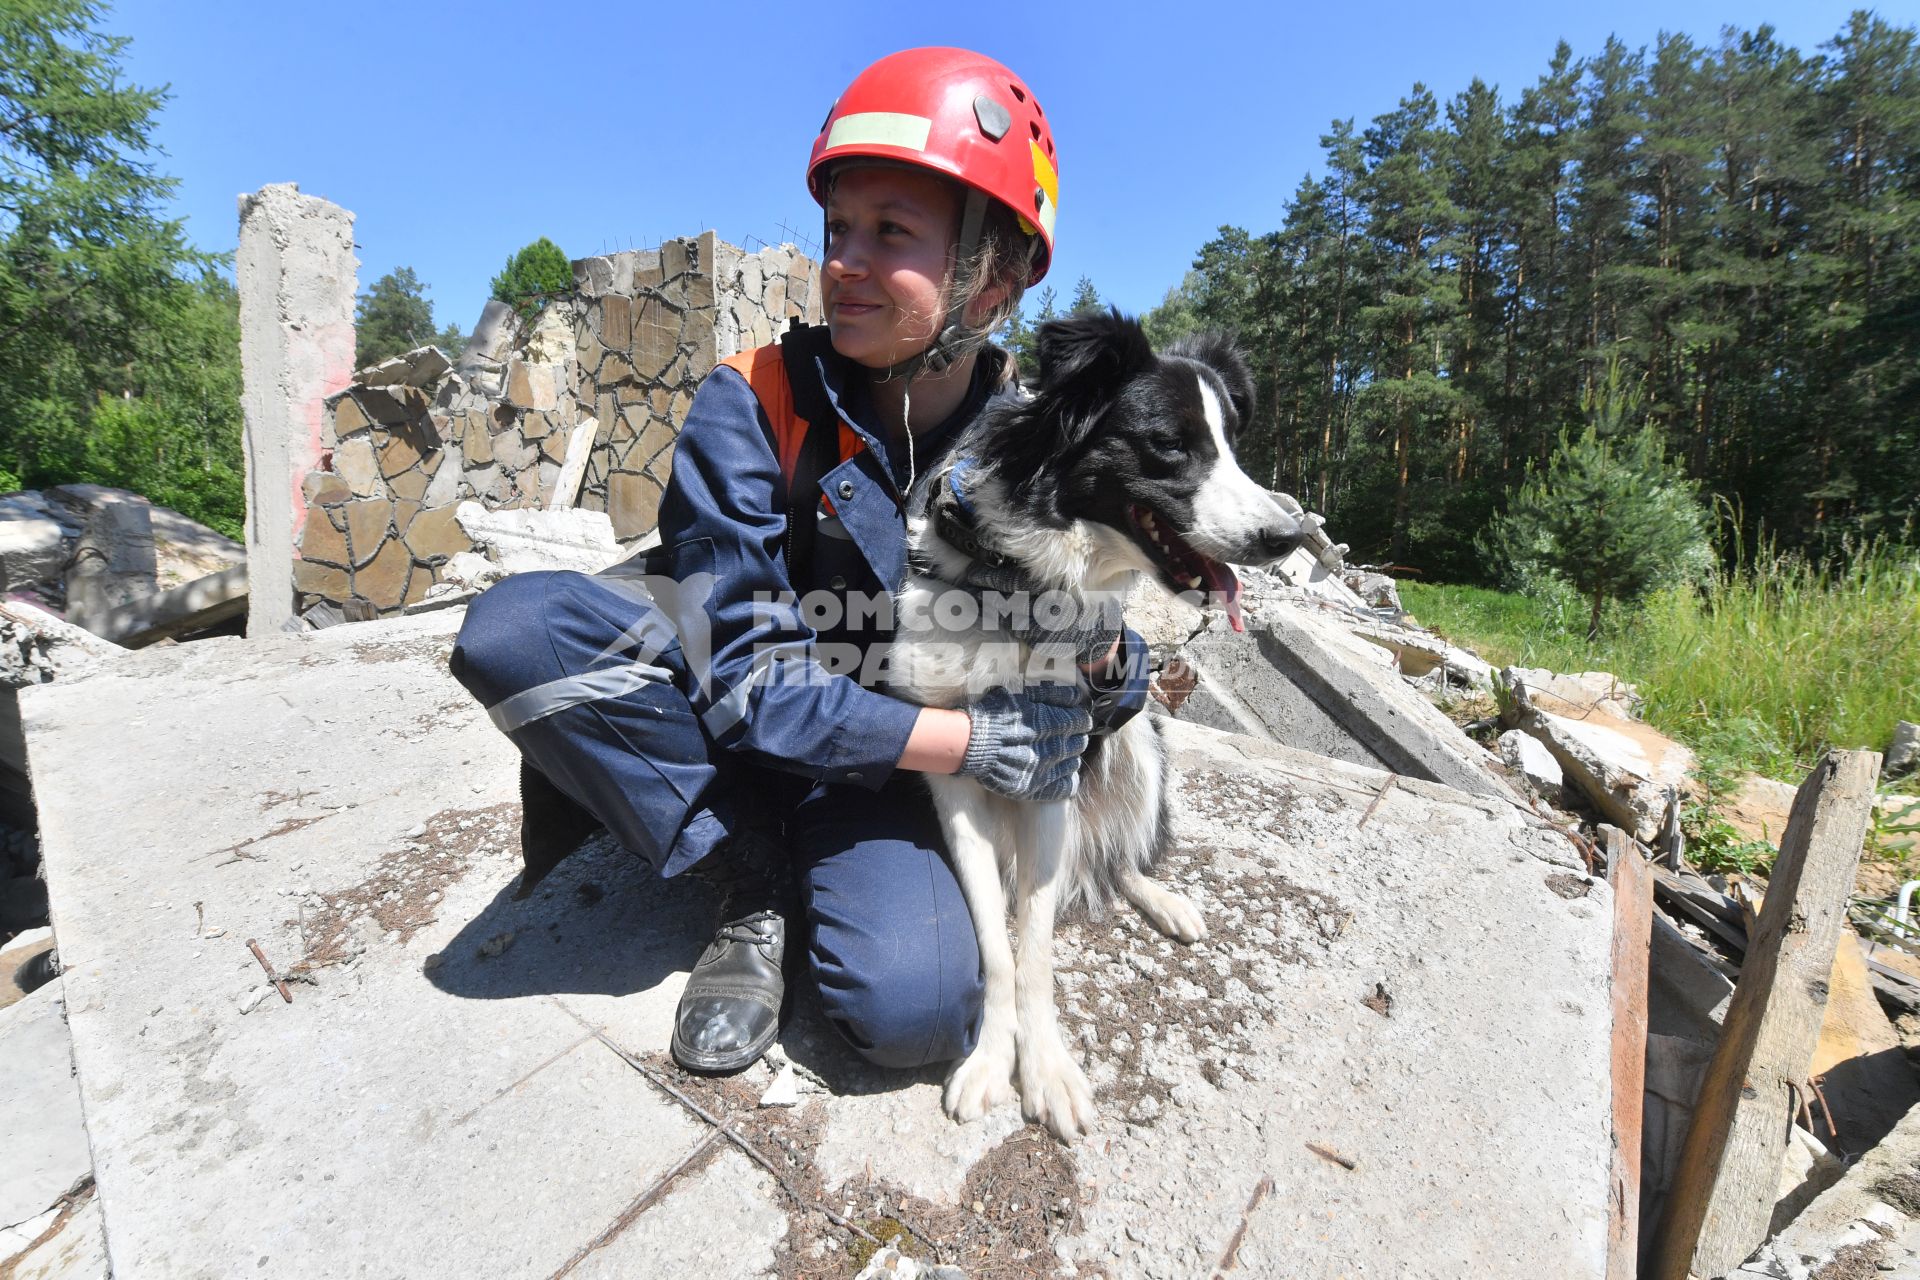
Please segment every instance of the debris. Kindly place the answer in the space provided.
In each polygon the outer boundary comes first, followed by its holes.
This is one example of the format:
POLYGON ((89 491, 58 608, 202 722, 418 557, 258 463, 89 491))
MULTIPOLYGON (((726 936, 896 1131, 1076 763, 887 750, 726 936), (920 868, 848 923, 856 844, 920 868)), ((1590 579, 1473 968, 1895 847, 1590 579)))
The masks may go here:
POLYGON ((1562 872, 1556 872, 1546 877, 1545 882, 1548 889, 1563 899, 1572 900, 1584 897, 1589 893, 1592 883, 1591 879, 1562 872))
POLYGON ((464 501, 456 509, 456 518, 462 531, 477 545, 483 547, 492 563, 505 575, 533 570, 564 569, 595 573, 622 559, 628 552, 616 540, 612 521, 605 512, 574 508, 555 510, 488 510, 477 501, 464 501))
POLYGON ((799 1100, 796 1076, 792 1064, 784 1064, 776 1077, 759 1099, 759 1106, 764 1107, 789 1107, 797 1105, 799 1100))
POLYGON ((1393 1001, 1390 993, 1383 982, 1375 982, 1373 991, 1360 1001, 1363 1005, 1383 1017, 1390 1017, 1393 1001))
MULTIPOLYGON (((1274 1185, 1271 1176, 1264 1176, 1255 1186, 1243 1211, 1240 1221, 1230 1239, 1215 1270, 1222 1273, 1234 1269, 1237 1264, 1238 1253, 1241 1246, 1252 1215, 1265 1197, 1273 1191, 1274 1185)), ((1308 1147, 1323 1155, 1329 1154, 1309 1142, 1308 1147)), ((1350 1170, 1354 1165, 1342 1161, 1350 1170)))
POLYGON ((1920 725, 1904 720, 1896 722, 1885 756, 1883 777, 1891 780, 1903 777, 1912 771, 1920 757, 1920 725))
POLYGON ((897 1248, 890 1245, 879 1249, 856 1276, 854 1280, 966 1280, 966 1273, 957 1266, 933 1264, 900 1252, 897 1248))
POLYGON ((1920 1089, 1897 1034, 1873 994, 1871 979, 1856 934, 1842 929, 1827 984, 1828 997, 1809 1073, 1813 1080, 1825 1079, 1821 1101, 1829 1108, 1837 1128, 1838 1145, 1847 1155, 1857 1155, 1877 1144, 1920 1099, 1920 1089))
POLYGON ((190 632, 201 631, 246 612, 249 596, 248 566, 241 563, 181 585, 122 603, 100 617, 93 630, 127 648, 139 648, 190 632))
POLYGON ((1608 881, 1613 893, 1613 945, 1610 965, 1613 1033, 1611 1063, 1613 1136, 1609 1202, 1608 1275, 1620 1277, 1635 1275, 1639 1250, 1642 1159, 1648 1024, 1650 945, 1653 894, 1651 871, 1639 846, 1623 831, 1609 826, 1604 833, 1608 881))
POLYGON ((1366 810, 1355 824, 1356 828, 1365 826, 1366 822, 1373 816, 1397 781, 1397 775, 1390 773, 1366 810))
POLYGON ((590 417, 571 428, 562 463, 552 485, 544 496, 543 506, 549 510, 569 509, 573 507, 590 458, 598 425, 597 419, 590 417))
POLYGON ((1502 732, 1497 741, 1499 754, 1504 763, 1525 779, 1549 803, 1558 806, 1561 802, 1565 775, 1559 763, 1545 745, 1534 737, 1518 729, 1502 732))
POLYGON ((1528 677, 1537 674, 1509 667, 1499 673, 1497 694, 1502 700, 1502 722, 1541 741, 1562 767, 1565 787, 1577 789, 1605 821, 1625 829, 1646 844, 1656 840, 1666 811, 1668 787, 1685 787, 1694 763, 1693 752, 1642 723, 1617 716, 1597 701, 1576 717, 1554 713, 1542 704, 1572 706, 1559 698, 1536 698, 1528 677))
MULTIPOLYGON (((66 1003, 59 986, 37 991, 0 1013, 0 1063, 4 1063, 6 1086, 0 1093, 0 1135, 4 1136, 5 1159, 0 1162, 0 1232, 43 1214, 91 1170, 91 1162, 80 1089, 72 1070, 72 1050, 66 1023, 66 1003)), ((14 1250, 0 1246, 0 1274, 11 1274, 5 1260, 14 1250)))
POLYGON ((66 573, 67 619, 76 625, 114 640, 106 628, 109 616, 122 607, 154 593, 157 588, 157 563, 150 506, 145 499, 131 498, 102 504, 92 512, 66 573))
POLYGON ((507 931, 492 936, 481 944, 478 950, 479 957, 483 959, 496 958, 506 952, 513 944, 516 936, 514 931, 507 931))
POLYGON ((1357 1162, 1329 1148, 1313 1142, 1306 1142, 1306 1147, 1315 1154, 1350 1171, 1357 1169, 1357 1162))
POLYGON ((246 944, 265 972, 269 980, 278 991, 284 1002, 291 1003, 292 999, 287 983, 278 975, 255 939, 246 939, 246 944))
POLYGON ((1748 950, 1717 1049, 1702 1084, 1650 1272, 1657 1280, 1683 1280, 1689 1274, 1720 1275, 1737 1265, 1765 1239, 1793 1106, 1792 1092, 1806 1079, 1819 1032, 1826 982, 1870 815, 1879 760, 1877 753, 1835 751, 1817 765, 1799 792, 1755 936, 1748 950))

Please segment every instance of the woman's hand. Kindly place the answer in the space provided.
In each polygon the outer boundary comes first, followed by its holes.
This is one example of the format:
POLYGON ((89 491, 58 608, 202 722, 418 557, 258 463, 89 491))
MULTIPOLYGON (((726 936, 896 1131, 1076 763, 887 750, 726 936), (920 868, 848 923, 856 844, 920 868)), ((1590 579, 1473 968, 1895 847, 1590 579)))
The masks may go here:
POLYGON ((1093 725, 1084 690, 1076 685, 1048 683, 1028 685, 1019 690, 994 689, 967 709, 972 731, 958 772, 973 777, 991 791, 1019 800, 1048 801, 1070 798, 1077 789, 1080 762, 1093 725))

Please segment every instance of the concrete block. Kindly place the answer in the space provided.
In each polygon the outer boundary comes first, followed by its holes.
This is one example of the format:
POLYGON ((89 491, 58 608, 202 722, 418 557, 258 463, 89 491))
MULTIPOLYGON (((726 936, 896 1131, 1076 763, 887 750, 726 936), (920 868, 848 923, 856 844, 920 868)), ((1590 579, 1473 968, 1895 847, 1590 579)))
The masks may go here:
POLYGON ((489 510, 477 502, 467 501, 458 505, 455 516, 462 530, 505 575, 541 569, 569 569, 592 573, 619 561, 627 553, 615 539, 613 523, 605 512, 574 508, 554 510, 489 510))
POLYGON ((541 1275, 552 1274, 696 1143, 696 1126, 552 998, 568 973, 512 971, 461 926, 484 921, 516 875, 512 749, 444 673, 452 619, 446 615, 255 641, 219 640, 129 654, 141 674, 115 685, 107 702, 34 699, 26 709, 76 1048, 116 1276, 354 1273, 541 1275), (86 763, 110 752, 152 761, 113 806, 98 805, 86 763), (312 961, 290 1004, 273 992, 245 944, 252 937, 281 971, 312 961), (336 718, 347 701, 389 708, 388 717, 336 718))
POLYGON ((256 637, 276 633, 293 615, 293 551, 307 515, 302 488, 306 474, 317 469, 324 447, 325 399, 348 386, 354 366, 357 261, 353 253, 353 214, 320 198, 301 195, 296 184, 271 184, 239 199, 240 227, 235 269, 240 308, 247 493, 247 555, 253 580, 248 605, 248 633, 256 637))
POLYGON ((1920 1274, 1920 1187, 1914 1171, 1920 1167, 1920 1108, 1914 1110, 1877 1146, 1866 1153, 1835 1183, 1782 1228, 1741 1265, 1729 1273, 1728 1280, 1812 1280, 1817 1277, 1920 1274))
POLYGON ((60 579, 68 556, 66 534, 61 524, 45 511, 44 499, 39 502, 38 509, 23 502, 27 494, 16 494, 0 501, 0 590, 16 591, 35 583, 60 579))
POLYGON ((1525 779, 1550 803, 1559 804, 1564 778, 1561 767, 1550 751, 1536 739, 1518 730, 1510 730, 1500 735, 1497 745, 1503 762, 1525 779))
POLYGON ((67 620, 99 635, 108 613, 154 592, 157 588, 157 565, 151 509, 145 499, 105 503, 94 511, 78 544, 66 576, 67 620))
POLYGON ((88 1174, 91 1162, 78 1085, 75 1078, 61 985, 55 981, 0 1011, 0 1062, 5 1064, 5 1088, 0 1090, 0 1150, 7 1152, 0 1164, 0 1225, 14 1225, 44 1213, 88 1174))
POLYGON ((115 608, 98 620, 98 633, 124 647, 138 648, 166 638, 209 628, 246 610, 250 594, 249 565, 242 563, 165 591, 139 598, 115 608))
POLYGON ((633 1277, 700 1277, 704 1280, 755 1280, 776 1274, 776 1249, 788 1229, 787 1206, 775 1203, 764 1193, 765 1174, 738 1151, 725 1147, 711 1165, 681 1183, 622 1232, 583 1257, 569 1275, 584 1280, 629 1280, 633 1277))
POLYGON ((79 1194, 71 1205, 49 1210, 35 1219, 11 1228, 0 1228, 0 1265, 11 1280, 112 1280, 105 1246, 103 1218, 97 1196, 89 1190, 79 1194))

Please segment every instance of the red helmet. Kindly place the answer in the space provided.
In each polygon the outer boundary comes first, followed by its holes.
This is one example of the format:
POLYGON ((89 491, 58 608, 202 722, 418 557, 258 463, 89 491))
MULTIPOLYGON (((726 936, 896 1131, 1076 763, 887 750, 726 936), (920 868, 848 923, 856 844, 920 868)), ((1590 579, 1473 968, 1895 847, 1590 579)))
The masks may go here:
POLYGON ((949 176, 1007 206, 1019 218, 1022 229, 1040 237, 1043 246, 1028 284, 1037 284, 1050 266, 1058 191, 1057 168, 1050 128, 1038 103, 1021 79, 997 61, 960 48, 931 47, 908 50, 878 60, 861 73, 834 103, 813 146, 808 171, 808 186, 817 202, 826 203, 825 170, 834 162, 853 157, 882 159, 922 167, 949 176))

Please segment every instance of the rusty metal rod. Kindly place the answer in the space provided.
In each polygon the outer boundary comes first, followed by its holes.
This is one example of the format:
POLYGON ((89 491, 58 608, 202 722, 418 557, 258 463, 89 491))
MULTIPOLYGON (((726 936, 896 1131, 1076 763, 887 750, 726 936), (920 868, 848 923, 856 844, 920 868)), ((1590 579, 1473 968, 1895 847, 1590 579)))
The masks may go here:
POLYGON ((287 983, 278 975, 255 939, 246 939, 246 944, 280 994, 284 1002, 291 1004, 292 998, 287 983))

